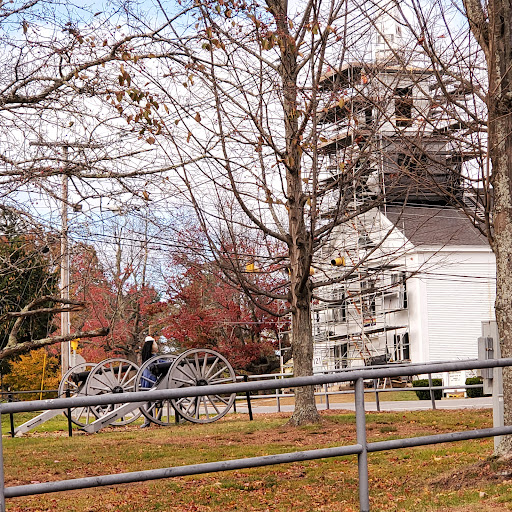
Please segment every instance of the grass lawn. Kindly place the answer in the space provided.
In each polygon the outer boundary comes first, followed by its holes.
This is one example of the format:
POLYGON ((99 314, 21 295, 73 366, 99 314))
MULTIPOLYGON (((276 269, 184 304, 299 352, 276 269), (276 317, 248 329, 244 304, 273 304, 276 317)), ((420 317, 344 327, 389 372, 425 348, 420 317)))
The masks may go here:
MULTIPOLYGON (((62 416, 45 424, 44 428, 20 438, 3 437, 6 486, 183 465, 350 444, 355 444, 355 418, 353 413, 338 411, 322 412, 323 421, 320 425, 297 428, 287 426, 287 414, 257 415, 255 421, 249 422, 247 415, 231 415, 215 423, 206 425, 183 424, 169 427, 155 427, 141 430, 137 425, 108 429, 92 435, 77 432, 68 439, 66 422, 62 416)), ((357 456, 337 458, 141 483, 13 499, 7 500, 7 510, 13 512, 59 511, 78 512, 113 511, 119 512, 172 510, 180 512, 191 511, 217 512, 234 511, 358 511, 357 456)), ((370 496, 372 511, 436 511, 471 512, 512 510, 512 464, 491 460, 493 439, 479 440, 369 454, 370 496)), ((367 426, 369 441, 381 440, 487 427, 492 425, 491 410, 439 410, 402 413, 367 413, 367 426)), ((8 430, 8 418, 4 418, 3 433, 8 430)), ((16 415, 16 424, 22 423, 21 415, 16 415)))

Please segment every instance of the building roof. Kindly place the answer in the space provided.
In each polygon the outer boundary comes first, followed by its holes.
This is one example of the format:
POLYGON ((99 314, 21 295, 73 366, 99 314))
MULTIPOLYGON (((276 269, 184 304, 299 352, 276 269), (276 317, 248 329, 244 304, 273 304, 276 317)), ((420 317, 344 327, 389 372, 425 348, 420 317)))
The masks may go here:
POLYGON ((396 206, 388 206, 385 211, 386 217, 400 229, 407 239, 417 247, 428 246, 460 245, 465 246, 488 246, 488 240, 478 230, 464 213, 455 208, 439 206, 408 206, 404 207, 396 206))

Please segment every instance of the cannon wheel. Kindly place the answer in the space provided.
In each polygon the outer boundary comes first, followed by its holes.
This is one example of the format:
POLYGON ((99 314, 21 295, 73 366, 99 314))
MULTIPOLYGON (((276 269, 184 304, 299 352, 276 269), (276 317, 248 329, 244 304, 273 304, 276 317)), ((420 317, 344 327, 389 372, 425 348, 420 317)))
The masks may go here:
MULTIPOLYGON (((227 360, 219 353, 209 349, 191 349, 178 356, 174 362, 168 374, 168 388, 170 389, 194 386, 201 386, 232 383, 236 383, 236 377, 233 369, 227 360)), ((172 404, 179 414, 189 421, 196 423, 210 423, 219 419, 225 415, 233 405, 236 394, 224 394, 206 395, 194 397, 186 397, 172 400, 172 404)))
MULTIPOLYGON (((85 382, 77 383, 72 377, 75 373, 90 372, 96 365, 96 363, 80 363, 67 371, 64 375, 59 384, 58 392, 58 396, 62 398, 66 397, 66 391, 69 390, 70 397, 82 396, 85 395, 85 382)), ((71 409, 71 421, 76 425, 80 427, 86 426, 97 418, 92 412, 89 407, 77 407, 71 409)), ((68 413, 67 409, 64 413, 67 418, 68 413)))
MULTIPOLYGON (((176 359, 176 355, 157 355, 144 362, 140 368, 136 380, 136 391, 149 391, 155 388, 162 380, 167 379, 168 371, 159 376, 155 375, 151 372, 151 368, 157 363, 164 362, 172 363, 176 359), (143 375, 146 370, 148 371, 143 375)), ((140 408, 141 413, 150 421, 159 425, 168 426, 175 422, 175 410, 170 400, 162 400, 164 401, 149 402, 140 408)))
MULTIPOLYGON (((85 389, 86 395, 99 395, 109 393, 122 393, 135 391, 135 386, 136 378, 139 368, 136 364, 128 360, 120 358, 111 358, 98 363, 90 372, 86 382, 85 389)), ((121 404, 98 405, 89 407, 95 417, 98 418, 120 407, 125 404, 121 404)), ((140 415, 140 410, 137 408, 125 416, 111 424, 114 426, 121 426, 126 425, 136 420, 140 415)))

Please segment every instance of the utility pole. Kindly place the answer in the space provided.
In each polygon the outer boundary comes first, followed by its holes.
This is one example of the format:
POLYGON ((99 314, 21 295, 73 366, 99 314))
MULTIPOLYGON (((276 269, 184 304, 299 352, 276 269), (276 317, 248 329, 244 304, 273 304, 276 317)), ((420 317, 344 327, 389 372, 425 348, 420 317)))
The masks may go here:
MULTIPOLYGON (((53 148, 63 148, 64 164, 62 173, 61 190, 61 217, 60 258, 60 297, 67 300, 70 298, 69 290, 70 272, 68 225, 68 184, 69 162, 69 148, 89 149, 100 148, 102 145, 86 143, 62 142, 30 142, 30 146, 37 146, 53 148)), ((71 356, 71 346, 69 341, 61 342, 61 371, 63 376, 67 372, 70 366, 71 356)), ((71 326, 69 311, 60 312, 61 318, 61 335, 65 336, 70 334, 71 326)))
MULTIPOLYGON (((68 166, 68 145, 63 146, 64 162, 64 172, 62 173, 61 192, 62 194, 61 199, 62 203, 61 208, 61 239, 60 243, 61 247, 61 276, 60 280, 61 286, 61 298, 65 299, 69 299, 69 274, 70 270, 69 266, 68 233, 68 178, 67 174, 68 166)), ((71 351, 70 342, 61 342, 61 358, 62 376, 68 371, 70 364, 71 356, 70 349, 71 351)), ((61 335, 65 336, 70 333, 70 311, 65 311, 61 313, 61 335)))

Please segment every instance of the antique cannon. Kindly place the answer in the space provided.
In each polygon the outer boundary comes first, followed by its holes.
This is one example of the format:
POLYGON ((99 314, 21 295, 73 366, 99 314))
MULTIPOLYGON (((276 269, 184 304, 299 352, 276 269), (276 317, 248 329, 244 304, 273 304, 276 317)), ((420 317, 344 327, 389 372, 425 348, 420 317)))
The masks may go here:
MULTIPOLYGON (((203 386, 237 382, 234 370, 224 356, 210 349, 191 349, 179 355, 159 355, 148 360, 140 367, 128 360, 117 358, 108 359, 97 364, 82 363, 69 370, 63 377, 59 386, 59 397, 70 396, 89 396, 112 393, 116 394, 134 391, 183 388, 194 386, 203 386)), ((224 416, 232 408, 235 398, 235 393, 188 397, 172 400, 141 402, 74 408, 70 410, 71 421, 87 432, 96 432, 106 426, 112 425, 117 426, 126 425, 137 419, 141 413, 150 421, 160 425, 170 425, 180 417, 195 423, 210 423, 224 416)), ((15 433, 19 435, 36 427, 60 413, 69 414, 67 409, 46 411, 16 428, 15 433)))
MULTIPOLYGON (((184 388, 192 386, 203 386, 236 382, 236 376, 230 364, 221 354, 209 349, 191 349, 178 356, 156 356, 144 363, 140 368, 136 384, 136 391, 184 388), (142 376, 146 368, 153 377, 149 383, 142 376)), ((189 421, 197 423, 209 423, 215 421, 225 415, 231 408, 235 399, 235 394, 219 394, 215 395, 204 395, 196 397, 185 397, 175 400, 142 404, 140 408, 141 413, 151 421, 163 425, 169 425, 171 415, 174 422, 174 412, 189 421)))

